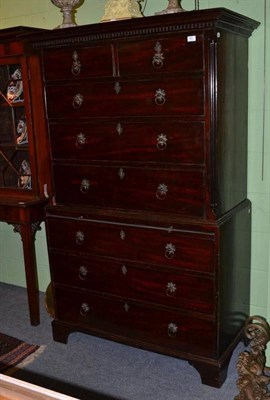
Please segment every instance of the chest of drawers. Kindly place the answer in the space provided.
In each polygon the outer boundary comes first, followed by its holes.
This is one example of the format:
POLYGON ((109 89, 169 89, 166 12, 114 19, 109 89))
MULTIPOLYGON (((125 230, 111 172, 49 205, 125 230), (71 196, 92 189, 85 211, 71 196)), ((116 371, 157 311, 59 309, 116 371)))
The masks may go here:
POLYGON ((242 326, 249 311, 250 254, 250 203, 247 197, 247 77, 248 38, 258 24, 254 21, 224 9, 208 10, 82 27, 47 33, 30 40, 32 47, 41 53, 54 184, 54 203, 46 208, 46 222, 55 314, 52 324, 54 339, 65 343, 70 332, 81 331, 188 360, 199 370, 203 382, 218 387, 223 383, 231 354, 241 335, 242 326))

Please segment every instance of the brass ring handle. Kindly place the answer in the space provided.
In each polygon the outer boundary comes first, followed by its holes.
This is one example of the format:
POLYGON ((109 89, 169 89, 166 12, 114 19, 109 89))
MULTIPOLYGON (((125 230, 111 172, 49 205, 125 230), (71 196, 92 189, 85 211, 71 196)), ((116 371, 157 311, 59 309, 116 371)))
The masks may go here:
POLYGON ((155 97, 155 101, 156 105, 161 106, 163 106, 165 104, 166 100, 166 91, 163 89, 158 89, 157 91, 156 89, 155 97))
POLYGON ((86 278, 88 274, 88 269, 84 266, 83 265, 79 267, 79 279, 82 280, 86 280, 86 278))
POLYGON ((156 146, 158 149, 158 150, 162 151, 166 149, 167 148, 167 144, 168 140, 166 135, 161 133, 157 137, 157 142, 156 146))
POLYGON ((81 231, 77 231, 75 237, 76 244, 81 245, 84 243, 85 237, 84 233, 81 231))
POLYGON ((72 105, 74 109, 78 109, 82 106, 84 99, 83 95, 82 95, 79 93, 75 95, 73 99, 72 105))
POLYGON ((167 330, 168 336, 173 337, 175 337, 177 335, 178 331, 178 327, 174 322, 173 324, 172 322, 168 324, 168 326, 167 330))
POLYGON ((85 134, 80 132, 80 133, 77 134, 75 144, 78 149, 82 148, 86 143, 87 141, 86 136, 85 134))
POLYGON ((160 42, 156 42, 155 47, 154 46, 155 53, 152 60, 152 64, 154 68, 159 69, 163 67, 164 56, 162 52, 162 44, 161 46, 160 42))
POLYGON ((165 247, 165 257, 168 259, 173 259, 175 257, 176 249, 175 245, 171 243, 167 243, 165 247))
POLYGON ((157 189, 156 194, 157 199, 162 201, 163 200, 166 198, 168 191, 168 189, 167 185, 166 185, 162 183, 161 185, 160 183, 157 189))
POLYGON ((77 51, 75 51, 72 53, 72 57, 73 61, 71 71, 74 76, 78 76, 80 74, 81 70, 81 65, 82 67, 80 60, 79 62, 79 57, 77 51))
POLYGON ((89 180, 85 178, 84 179, 83 178, 81 182, 80 189, 81 193, 85 194, 88 193, 91 185, 89 180))
POLYGON ((80 307, 80 314, 84 317, 88 316, 87 315, 90 311, 90 306, 86 303, 82 303, 80 307))
POLYGON ((172 282, 168 282, 166 288, 166 295, 169 297, 174 297, 176 293, 177 289, 177 288, 176 284, 172 282))

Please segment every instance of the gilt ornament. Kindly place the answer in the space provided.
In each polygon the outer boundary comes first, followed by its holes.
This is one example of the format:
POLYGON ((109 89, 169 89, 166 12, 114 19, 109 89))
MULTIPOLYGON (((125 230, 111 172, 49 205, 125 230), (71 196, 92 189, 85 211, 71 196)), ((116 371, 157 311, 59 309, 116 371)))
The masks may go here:
POLYGON ((134 18, 143 17, 142 13, 141 12, 139 2, 143 0, 107 0, 107 1, 105 5, 105 12, 101 22, 105 22, 124 19, 129 19, 134 18))

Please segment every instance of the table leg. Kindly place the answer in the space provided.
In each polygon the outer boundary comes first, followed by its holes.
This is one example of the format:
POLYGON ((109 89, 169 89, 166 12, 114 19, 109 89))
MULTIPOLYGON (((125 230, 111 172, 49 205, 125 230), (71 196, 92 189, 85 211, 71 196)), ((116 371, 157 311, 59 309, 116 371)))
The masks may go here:
POLYGON ((23 245, 24 261, 25 266, 26 282, 27 288, 30 319, 31 325, 37 326, 40 322, 39 305, 39 291, 37 271, 36 261, 35 244, 35 236, 37 224, 28 223, 20 225, 20 232, 23 245))

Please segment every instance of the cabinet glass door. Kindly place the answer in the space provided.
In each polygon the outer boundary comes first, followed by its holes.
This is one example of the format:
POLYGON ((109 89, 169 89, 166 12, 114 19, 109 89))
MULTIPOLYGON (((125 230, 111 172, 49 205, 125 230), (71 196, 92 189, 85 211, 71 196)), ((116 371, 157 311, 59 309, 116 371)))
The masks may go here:
POLYGON ((0 155, 0 188, 14 188, 28 190, 32 189, 31 176, 31 172, 29 158, 28 137, 27 124, 25 115, 24 90, 22 76, 22 69, 20 64, 10 64, 8 65, 0 65, 0 155))

